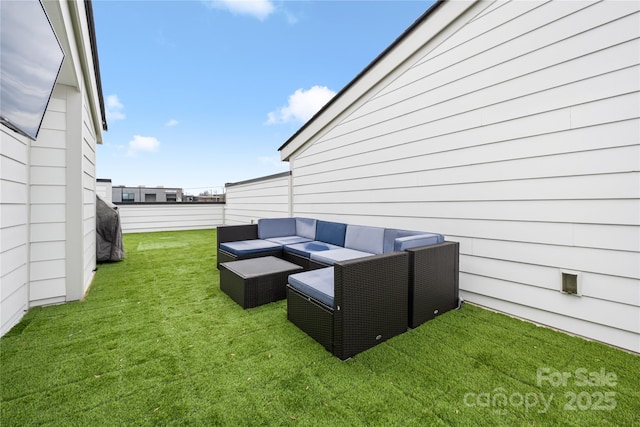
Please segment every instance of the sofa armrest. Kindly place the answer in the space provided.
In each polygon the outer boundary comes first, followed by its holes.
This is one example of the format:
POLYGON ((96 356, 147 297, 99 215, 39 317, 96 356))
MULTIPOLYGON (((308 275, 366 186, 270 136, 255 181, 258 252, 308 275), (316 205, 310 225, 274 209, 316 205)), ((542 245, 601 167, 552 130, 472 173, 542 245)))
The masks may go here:
POLYGON ((219 248, 221 243, 236 241, 258 239, 258 231, 257 224, 248 224, 244 225, 222 226, 217 227, 217 247, 219 248))
POLYGON ((408 298, 409 254, 405 252, 396 252, 345 261, 337 262, 334 267, 334 355, 344 360, 379 343, 407 330, 408 298))
POLYGON ((424 322, 459 306, 459 243, 446 241, 444 243, 407 250, 410 256, 409 307, 409 327, 415 328, 424 322))

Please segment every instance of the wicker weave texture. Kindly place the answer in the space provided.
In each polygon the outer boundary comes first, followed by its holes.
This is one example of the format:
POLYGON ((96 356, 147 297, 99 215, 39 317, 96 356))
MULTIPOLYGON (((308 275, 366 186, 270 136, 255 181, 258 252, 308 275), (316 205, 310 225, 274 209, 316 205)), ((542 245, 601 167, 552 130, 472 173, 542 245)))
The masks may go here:
POLYGON ((414 328, 426 321, 457 307, 459 295, 459 242, 446 242, 441 244, 408 250, 411 257, 411 275, 409 301, 409 327, 414 328))
POLYGON ((316 303, 289 286, 287 286, 287 318, 299 328, 322 345, 329 351, 332 352, 333 338, 333 311, 319 303, 316 303))
POLYGON ((337 263, 335 264, 334 335, 334 354, 343 360, 374 346, 407 330, 408 302, 408 273, 409 255, 405 252, 391 253, 337 263))

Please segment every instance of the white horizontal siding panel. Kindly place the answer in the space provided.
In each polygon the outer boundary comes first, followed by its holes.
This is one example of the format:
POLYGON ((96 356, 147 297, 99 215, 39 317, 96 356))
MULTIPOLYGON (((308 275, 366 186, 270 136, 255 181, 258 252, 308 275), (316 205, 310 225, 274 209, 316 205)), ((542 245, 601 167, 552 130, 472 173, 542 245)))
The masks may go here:
POLYGON ((54 148, 31 147, 31 166, 38 166, 63 167, 66 165, 65 150, 54 148))
POLYGON ((527 286, 512 282, 505 282, 495 279, 478 276, 473 276, 464 280, 466 291, 487 296, 493 298, 499 299, 549 312, 561 313, 573 318, 600 324, 635 333, 640 333, 640 323, 637 318, 640 313, 640 307, 633 305, 622 304, 586 297, 578 297, 555 291, 527 286))
MULTIPOLYGON (((515 20, 537 8, 542 7, 547 0, 539 1, 530 0, 525 2, 515 1, 507 1, 509 2, 498 1, 491 4, 487 1, 485 8, 476 13, 469 21, 456 32, 454 37, 450 37, 431 51, 429 55, 434 57, 445 54, 470 40, 480 37, 511 21, 515 20), (500 13, 489 13, 498 7, 500 8, 500 13)), ((476 9, 480 9, 481 5, 476 5, 476 9)))
MULTIPOLYGON (((8 204, 2 203, 0 206, 0 210, 1 226, 4 230, 4 228, 13 227, 23 225, 26 223, 27 213, 26 205, 20 204, 8 204)), ((4 240, 3 243, 4 246, 4 240)))
POLYGON ((465 182, 434 183, 423 177, 420 172, 356 179, 294 185, 294 197, 305 194, 319 194, 318 204, 325 200, 331 200, 331 193, 340 193, 354 191, 378 191, 374 189, 396 189, 400 192, 414 192, 421 200, 430 201, 508 200, 547 200, 566 199, 570 200, 587 199, 637 199, 639 172, 598 175, 513 180, 507 181, 465 182))
POLYGON ((2 247, 0 249, 2 252, 10 250, 21 246, 26 244, 27 238, 27 227, 26 223, 22 224, 18 224, 14 226, 0 228, 0 238, 2 243, 2 247))
POLYGON ((23 183, 27 181, 27 172, 24 164, 13 159, 4 156, 0 156, 0 169, 2 172, 2 179, 8 181, 23 183))
POLYGON ((26 137, 18 137, 14 132, 5 130, 6 128, 2 125, 0 132, 0 156, 9 158, 26 165, 28 157, 26 137))
POLYGON ((39 280, 32 280, 30 284, 30 298, 33 305, 42 305, 37 302, 39 301, 45 301, 54 298, 64 298, 66 293, 65 280, 64 278, 51 278, 53 279, 39 280))
POLYGON ((506 301, 469 292, 461 291, 461 295, 464 299, 480 305, 526 319, 544 325, 593 339, 636 352, 640 352, 640 337, 635 333, 613 328, 607 325, 603 325, 569 317, 562 312, 556 313, 540 310, 523 305, 513 303, 506 301))
MULTIPOLYGON (((31 282, 42 280, 48 280, 54 278, 65 278, 65 259, 54 259, 56 260, 51 260, 32 262, 30 264, 30 276, 31 282)), ((51 295, 55 297, 59 295, 51 295)))
MULTIPOLYGON (((368 114, 339 126, 341 133, 348 133, 376 123, 384 123, 400 116, 414 115, 428 117, 433 120, 463 112, 498 104, 502 106, 492 107, 497 111, 488 113, 487 123, 529 115, 536 112, 556 109, 575 104, 585 102, 582 98, 595 99, 611 96, 613 87, 602 86, 602 93, 572 94, 570 90, 579 91, 581 86, 575 82, 590 79, 632 67, 638 64, 638 51, 640 51, 640 41, 636 39, 632 41, 568 61, 564 58, 558 58, 559 64, 541 68, 540 58, 532 58, 530 63, 525 63, 522 58, 508 70, 503 70, 507 65, 496 67, 437 87, 427 78, 407 88, 410 93, 398 93, 397 97, 369 102, 361 110, 370 110, 368 114), (559 92, 551 100, 545 95, 545 91, 559 92), (505 108, 508 115, 500 116, 505 108), (500 120, 491 119, 495 116, 501 117, 500 120), (530 103, 524 107, 518 103, 530 103), (514 104, 519 108, 509 109, 514 104)), ((616 94, 625 93, 633 89, 628 80, 619 80, 616 94)))
POLYGON ((2 202, 9 204, 26 204, 27 200, 26 188, 27 188, 26 184, 22 182, 16 182, 0 179, 0 194, 2 198, 2 202))
POLYGON ((60 241, 64 241, 66 238, 66 227, 65 223, 44 223, 40 224, 32 223, 30 226, 30 241, 33 243, 39 242, 60 241))
POLYGON ((38 147, 54 149, 66 149, 66 132, 62 130, 41 128, 38 135, 38 147))
POLYGON ((64 204, 66 200, 66 190, 64 186, 33 185, 31 187, 31 200, 33 204, 64 204))
POLYGON ((30 206, 31 216, 31 221, 33 224, 44 223, 55 223, 64 222, 66 218, 66 205, 62 204, 33 204, 30 206))
POLYGON ((355 166, 337 171, 333 170, 312 175, 304 175, 304 168, 296 179, 296 186, 311 183, 364 179, 392 171, 403 171, 403 175, 416 172, 420 180, 429 185, 445 185, 454 183, 476 181, 498 181, 532 179, 551 177, 564 177, 639 171, 640 167, 640 146, 631 146, 604 150, 598 150, 535 158, 519 159, 481 164, 461 165, 456 164, 450 165, 438 159, 440 157, 452 162, 459 161, 454 154, 449 153, 391 161, 381 164, 355 166))
POLYGON ((9 295, 4 295, 0 303, 0 326, 1 324, 0 335, 2 335, 10 330, 10 328, 17 324, 27 310, 28 309, 27 300, 27 290, 26 286, 23 286, 13 293, 9 295))
MULTIPOLYGON (((625 95, 640 90, 640 83, 637 77, 640 72, 640 66, 634 66, 606 74, 564 85, 485 108, 483 110, 483 123, 491 123, 513 119, 519 117, 526 116, 549 110, 553 110, 596 101, 607 98, 625 95)), ((599 123, 606 122, 606 118, 602 118, 599 123)), ((627 118, 638 117, 632 116, 627 118)), ((614 117, 618 119, 618 115, 614 117)))
MULTIPOLYGON (((562 287, 561 278, 562 270, 543 266, 511 262, 502 260, 483 258, 461 254, 460 259, 461 270, 470 275, 496 278, 506 282, 513 282, 560 292, 562 287)), ((640 306, 640 288, 637 281, 632 279, 589 273, 581 273, 581 292, 582 296, 635 306, 640 306)))
MULTIPOLYGON (((409 71, 397 79, 403 85, 392 92, 385 91, 386 95, 372 100, 363 107, 363 111, 353 115, 354 118, 407 99, 408 100, 434 90, 445 90, 453 97, 468 93, 473 88, 480 89, 504 82, 507 83, 515 78, 587 55, 610 57, 609 48, 638 38, 637 16, 630 15, 613 22, 609 25, 596 25, 583 32, 574 31, 577 27, 566 27, 563 31, 570 31, 566 38, 557 38, 557 32, 541 34, 537 37, 528 37, 517 39, 476 56, 471 57, 434 73, 432 68, 425 69, 418 67, 409 71)), ((635 57, 635 52, 630 52, 631 58, 635 57)), ((588 70, 579 70, 579 72, 591 72, 588 70)), ((616 12, 614 20, 620 14, 616 12)), ((632 49, 631 45, 624 49, 632 49)))
POLYGON ((16 242, 6 248, 3 246, 2 252, 0 252, 0 277, 4 277, 10 273, 20 268, 25 265, 25 261, 27 258, 27 253, 26 244, 17 242, 16 242))
MULTIPOLYGON (((421 201, 411 192, 403 192, 408 198, 403 201, 397 198, 396 190, 374 190, 355 193, 337 193, 321 198, 316 195, 295 196, 296 205, 317 205, 322 213, 340 208, 345 213, 354 214, 358 212, 374 212, 378 215, 420 216, 434 218, 494 220, 509 221, 570 223, 575 225, 574 232, 581 240, 588 241, 592 240, 589 234, 599 235, 614 232, 614 228, 618 227, 633 236, 632 227, 640 226, 640 203, 634 200, 544 200, 500 201, 462 201, 458 202, 442 201, 433 202, 421 201)), ((632 240, 618 236, 623 248, 633 247, 632 240)))
POLYGON ((341 150, 350 145, 360 143, 367 147, 362 150, 364 152, 414 142, 424 141, 429 144, 435 144, 434 151, 444 150, 528 137, 569 130, 571 126, 571 117, 569 109, 553 111, 490 125, 481 126, 480 112, 468 113, 448 119, 448 124, 441 121, 431 122, 427 121, 420 125, 395 132, 383 132, 379 134, 373 134, 363 139, 355 135, 349 135, 348 137, 322 141, 312 145, 295 159, 297 175, 297 165, 306 157, 320 152, 334 150, 341 150))
POLYGON ((25 263, 16 268, 8 271, 6 274, 2 275, 0 282, 0 292, 3 297, 3 299, 14 293, 19 291, 21 288, 26 287, 27 279, 27 268, 25 263))
MULTIPOLYGON (((638 170, 640 163, 640 148, 636 145, 620 145, 625 144, 636 144, 634 137, 638 136, 638 130, 637 121, 628 125, 624 123, 605 126, 606 130, 620 136, 612 139, 610 133, 602 139, 603 133, 591 128, 592 132, 578 131, 574 136, 572 132, 522 141, 507 141, 486 146, 433 153, 420 154, 429 144, 410 144, 406 147, 385 150, 335 159, 329 166, 325 163, 317 163, 298 167, 296 177, 301 178, 307 175, 315 174, 313 179, 324 180, 337 174, 342 179, 342 171, 351 176, 346 179, 362 176, 357 171, 366 171, 368 167, 378 170, 378 174, 390 170, 401 170, 406 173, 428 169, 439 170, 455 167, 474 175, 479 180, 486 180, 479 168, 492 169, 487 173, 508 179, 522 178, 529 171, 536 170, 537 174, 546 176, 581 175, 592 166, 596 166, 590 173, 605 173, 638 170), (597 145, 611 145, 611 148, 596 149, 597 145), (518 168, 513 175, 507 171, 509 167, 518 168), (566 152, 572 149, 580 149, 584 152, 566 152), (610 160, 612 164, 602 164, 610 160)), ((456 168, 453 173, 460 174, 456 168)))
POLYGON ((33 262, 50 260, 55 259, 65 259, 66 255, 66 246, 64 241, 51 241, 49 242, 35 242, 30 245, 30 260, 33 262))
POLYGON ((634 252, 614 251, 590 248, 533 244, 522 242, 510 242, 497 240, 477 239, 473 245, 473 254, 488 258, 493 258, 525 263, 541 265, 570 270, 579 271, 623 277, 634 279, 640 279, 640 254, 634 252))
POLYGON ((640 117, 640 93, 636 92, 625 95, 602 100, 577 106, 571 107, 571 115, 572 127, 577 128, 577 127, 590 126, 610 121, 629 119, 640 117))
MULTIPOLYGON (((582 4, 576 7, 577 2, 549 2, 550 9, 546 6, 535 9, 535 19, 531 19, 533 14, 523 15, 522 20, 512 21, 506 26, 501 26, 494 31, 487 32, 471 40, 460 43, 458 47, 438 56, 429 54, 414 67, 403 75, 401 85, 418 80, 437 71, 443 73, 450 72, 452 67, 460 71, 465 69, 473 73, 520 56, 571 38, 585 32, 609 25, 609 32, 626 31, 634 31, 632 21, 623 21, 639 9, 633 2, 605 2, 586 7, 582 4), (572 9, 583 8, 579 13, 571 13, 572 9), (551 10, 561 8, 566 10, 551 10)), ((612 44, 620 40, 610 35, 604 35, 606 41, 613 37, 612 44)), ((454 72, 451 78, 456 79, 464 76, 454 72)), ((571 50, 566 49, 566 55, 571 56, 571 50)), ((389 87, 388 92, 396 87, 389 87)))
POLYGON ((424 135, 418 139, 404 138, 391 139, 392 135, 340 146, 335 148, 304 155, 296 159, 296 177, 299 170, 315 172, 307 166, 337 169, 350 165, 357 160, 364 164, 379 162, 383 160, 393 160, 416 156, 446 152, 468 157, 476 162, 538 156, 568 152, 634 144, 640 135, 640 123, 638 119, 602 125, 595 128, 570 130, 570 115, 568 109, 486 126, 455 133, 430 137, 424 135), (612 141, 610 136, 613 131, 620 137, 612 141))
POLYGON ((42 127, 43 128, 57 130, 66 130, 66 113, 62 112, 47 110, 43 118, 42 127))
POLYGON ((42 185, 46 186, 53 185, 64 186, 66 183, 66 170, 64 166, 58 167, 51 167, 34 166, 30 167, 31 185, 42 185))

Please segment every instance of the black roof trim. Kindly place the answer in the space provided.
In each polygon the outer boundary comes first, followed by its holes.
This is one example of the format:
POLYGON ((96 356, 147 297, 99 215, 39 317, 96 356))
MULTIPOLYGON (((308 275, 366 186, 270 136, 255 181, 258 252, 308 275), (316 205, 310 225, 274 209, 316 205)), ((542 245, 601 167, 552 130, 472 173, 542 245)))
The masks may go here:
POLYGON ((258 182, 277 178, 289 176, 291 175, 291 171, 290 171, 275 174, 246 180, 232 183, 225 183, 225 187, 229 187, 246 184, 258 182))
POLYGON ((367 73, 371 69, 379 62, 392 50, 400 43, 433 13, 445 0, 436 0, 434 4, 430 7, 409 27, 390 45, 370 63, 353 79, 318 111, 315 115, 299 128, 277 151, 281 151, 311 124, 315 119, 321 115, 347 91, 367 73))
POLYGON ((97 45, 93 9, 91 0, 85 0, 85 7, 92 52, 94 69, 96 77, 96 81, 101 112, 102 127, 104 131, 108 131, 108 126, 106 118, 106 114, 103 95, 101 79, 99 62, 97 45))

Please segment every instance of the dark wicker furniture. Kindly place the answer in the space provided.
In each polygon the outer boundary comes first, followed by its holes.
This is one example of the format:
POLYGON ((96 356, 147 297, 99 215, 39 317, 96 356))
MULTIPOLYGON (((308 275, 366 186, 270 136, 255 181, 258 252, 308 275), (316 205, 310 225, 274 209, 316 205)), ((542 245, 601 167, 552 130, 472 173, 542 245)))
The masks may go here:
POLYGON ((330 352, 342 360, 347 359, 357 354, 407 330, 409 262, 407 252, 396 252, 334 263, 334 302, 332 308, 300 292, 288 285, 287 290, 287 303, 288 319, 321 344, 330 352))
POLYGON ((410 265, 409 298, 409 328, 415 328, 426 321, 455 308, 459 306, 459 242, 445 242, 440 244, 411 249, 408 249, 410 265))
POLYGON ((286 287, 289 274, 302 271, 302 267, 272 256, 267 256, 223 263, 220 264, 220 289, 231 297, 237 303, 244 308, 250 308, 286 298, 286 287))

